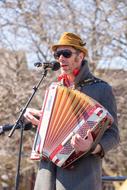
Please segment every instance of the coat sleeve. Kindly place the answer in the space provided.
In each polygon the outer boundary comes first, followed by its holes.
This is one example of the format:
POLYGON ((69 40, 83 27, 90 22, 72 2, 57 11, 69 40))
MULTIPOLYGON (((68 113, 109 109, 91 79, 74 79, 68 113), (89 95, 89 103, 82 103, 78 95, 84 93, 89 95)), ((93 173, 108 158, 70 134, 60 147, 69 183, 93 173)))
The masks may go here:
POLYGON ((111 86, 110 87, 107 83, 107 85, 104 85, 103 93, 101 95, 100 103, 106 108, 113 117, 114 119, 114 121, 110 128, 107 129, 101 139, 99 143, 101 146, 103 151, 103 155, 108 151, 114 148, 119 145, 120 140, 118 127, 117 114, 117 108, 115 99, 111 86))

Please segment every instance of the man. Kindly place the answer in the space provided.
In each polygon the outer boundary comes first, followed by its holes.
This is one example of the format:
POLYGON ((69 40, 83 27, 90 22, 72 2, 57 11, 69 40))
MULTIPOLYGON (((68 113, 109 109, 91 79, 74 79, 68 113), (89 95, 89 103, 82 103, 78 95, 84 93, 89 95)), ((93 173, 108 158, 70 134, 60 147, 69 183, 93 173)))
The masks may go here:
MULTIPOLYGON (((105 82, 101 80, 94 77, 89 70, 87 62, 85 58, 88 53, 84 43, 80 37, 72 33, 65 32, 61 37, 58 44, 52 46, 52 51, 53 49, 55 59, 60 63, 61 67, 61 74, 58 78, 59 82, 68 87, 74 86, 81 91, 96 100, 106 108, 110 112, 114 119, 114 122, 111 127, 107 129, 100 141, 90 155, 86 157, 82 157, 73 164, 73 167, 65 169, 58 167, 51 162, 47 161, 41 160, 39 169, 36 180, 35 186, 35 190, 97 190, 101 190, 102 162, 102 158, 106 152, 113 148, 117 146, 119 142, 119 134, 117 126, 117 119, 116 106, 114 96, 112 92, 112 88, 105 82)), ((83 139, 80 135, 76 135, 72 137, 71 143, 76 151, 86 151, 90 149, 93 142, 93 138, 91 133, 89 130, 87 134, 87 139, 83 139)), ((37 125, 39 121, 34 117, 36 115, 41 116, 41 111, 28 108, 24 116, 35 125, 37 125)))

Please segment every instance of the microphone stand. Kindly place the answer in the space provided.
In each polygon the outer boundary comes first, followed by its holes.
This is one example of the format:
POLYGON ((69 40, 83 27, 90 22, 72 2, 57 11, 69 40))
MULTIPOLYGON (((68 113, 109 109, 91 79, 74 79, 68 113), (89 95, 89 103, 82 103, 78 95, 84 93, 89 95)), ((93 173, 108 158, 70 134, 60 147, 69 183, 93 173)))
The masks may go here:
POLYGON ((19 148, 18 157, 17 168, 16 172, 15 185, 15 190, 18 190, 19 188, 20 171, 21 156, 22 150, 23 139, 23 135, 25 124, 23 120, 23 116, 27 108, 31 101, 38 89, 40 85, 43 80, 47 75, 48 68, 46 65, 44 68, 44 73, 43 73, 41 78, 37 85, 33 87, 33 92, 32 94, 26 103, 19 116, 15 124, 11 130, 8 136, 8 137, 12 137, 13 134, 18 125, 20 125, 21 129, 20 140, 19 148))

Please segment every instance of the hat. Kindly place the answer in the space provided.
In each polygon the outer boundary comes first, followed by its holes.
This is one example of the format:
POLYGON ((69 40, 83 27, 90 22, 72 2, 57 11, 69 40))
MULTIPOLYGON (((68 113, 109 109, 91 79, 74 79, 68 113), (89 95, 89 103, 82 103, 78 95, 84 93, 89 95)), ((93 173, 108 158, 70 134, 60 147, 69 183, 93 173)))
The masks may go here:
POLYGON ((88 51, 86 47, 84 47, 86 43, 83 42, 81 38, 77 35, 72 33, 66 32, 64 32, 60 39, 59 38, 58 44, 52 46, 52 50, 55 51, 56 51, 57 48, 61 46, 71 46, 75 48, 80 50, 81 51, 86 55, 88 54, 88 51))

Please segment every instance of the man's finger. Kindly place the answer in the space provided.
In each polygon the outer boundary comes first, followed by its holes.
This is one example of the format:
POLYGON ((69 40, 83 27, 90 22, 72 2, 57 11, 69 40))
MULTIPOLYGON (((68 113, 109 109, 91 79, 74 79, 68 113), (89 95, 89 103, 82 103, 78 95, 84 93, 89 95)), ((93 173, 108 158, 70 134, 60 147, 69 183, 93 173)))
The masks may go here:
POLYGON ((93 141, 93 137, 90 130, 89 131, 88 129, 87 134, 88 139, 93 141))

